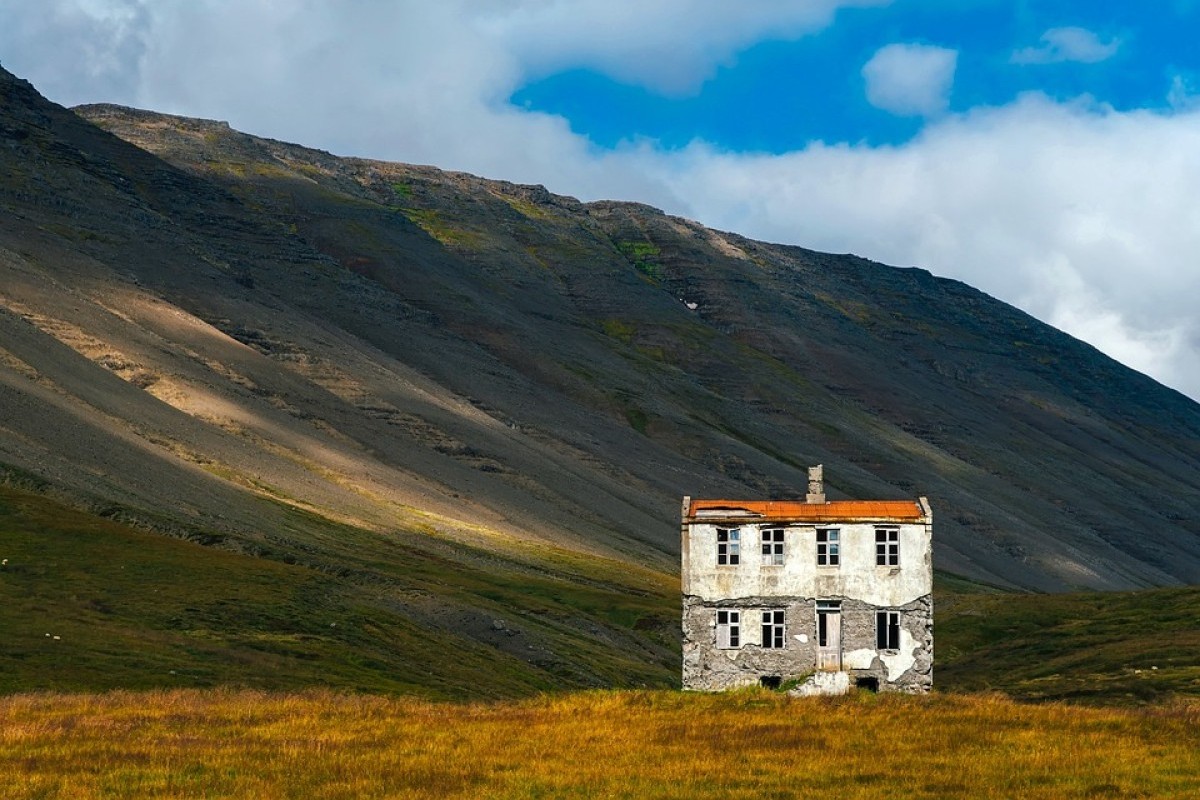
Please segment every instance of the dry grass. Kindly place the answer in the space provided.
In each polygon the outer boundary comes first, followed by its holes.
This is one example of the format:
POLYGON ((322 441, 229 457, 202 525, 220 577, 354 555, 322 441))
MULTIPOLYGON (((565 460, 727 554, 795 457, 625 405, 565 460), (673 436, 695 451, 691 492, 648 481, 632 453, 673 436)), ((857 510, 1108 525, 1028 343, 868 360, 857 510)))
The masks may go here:
POLYGON ((266 798, 472 797, 767 798, 834 796, 841 798, 944 798, 1192 797, 1200 791, 1200 703, 1136 709, 1097 709, 1054 704, 1024 705, 996 696, 873 697, 798 700, 762 691, 717 696, 656 692, 588 692, 493 704, 452 704, 358 695, 175 691, 94 695, 23 695, 0 699, 0 769, 7 798, 261 797, 266 798))

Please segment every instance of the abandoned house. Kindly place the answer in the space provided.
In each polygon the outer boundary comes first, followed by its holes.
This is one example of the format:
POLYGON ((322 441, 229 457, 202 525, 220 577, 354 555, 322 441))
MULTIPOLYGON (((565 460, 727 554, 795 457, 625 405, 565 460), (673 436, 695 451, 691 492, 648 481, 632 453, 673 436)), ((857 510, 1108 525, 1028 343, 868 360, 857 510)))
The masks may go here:
POLYGON ((882 691, 922 692, 932 685, 932 512, 928 501, 825 501, 822 467, 810 468, 806 501, 745 501, 682 499, 683 688, 699 690, 719 690, 758 684, 773 688, 793 683, 800 694, 838 694, 857 686, 882 691))

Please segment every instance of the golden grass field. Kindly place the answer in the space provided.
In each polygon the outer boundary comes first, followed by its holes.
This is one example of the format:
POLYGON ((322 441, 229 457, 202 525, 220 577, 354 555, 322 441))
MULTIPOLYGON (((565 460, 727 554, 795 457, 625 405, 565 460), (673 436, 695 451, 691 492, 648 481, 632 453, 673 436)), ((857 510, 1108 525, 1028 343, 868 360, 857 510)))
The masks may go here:
POLYGON ((1085 798, 1200 797, 1200 703, 1193 701, 1137 708, 1093 708, 1058 704, 1021 704, 997 695, 857 696, 799 700, 761 690, 712 695, 657 691, 608 691, 561 694, 500 703, 448 703, 323 692, 275 694, 250 691, 188 690, 73 695, 33 694, 0 698, 0 794, 12 800, 39 798, 477 798, 792 798, 1085 798))

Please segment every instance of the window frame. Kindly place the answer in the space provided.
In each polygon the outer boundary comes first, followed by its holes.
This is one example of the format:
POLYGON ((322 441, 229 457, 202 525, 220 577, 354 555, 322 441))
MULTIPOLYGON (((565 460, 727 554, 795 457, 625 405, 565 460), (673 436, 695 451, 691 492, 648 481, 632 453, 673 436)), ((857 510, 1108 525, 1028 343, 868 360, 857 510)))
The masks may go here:
POLYGON ((718 609, 716 613, 716 623, 715 640, 717 649, 741 649, 742 645, 741 629, 741 609, 718 609))
POLYGON ((880 652, 900 652, 900 612, 893 610, 878 610, 875 615, 876 623, 876 650, 880 652))
POLYGON ((785 528, 762 528, 760 532, 762 566, 783 566, 785 551, 785 528))
POLYGON ((840 547, 841 543, 840 534, 841 528, 818 528, 816 532, 816 563, 818 567, 840 567, 840 547))
POLYGON ((894 567, 899 567, 899 527, 883 527, 875 527, 875 566, 894 567))
POLYGON ((784 649, 786 645, 786 615, 784 609, 761 609, 761 634, 761 648, 766 649, 784 649))
POLYGON ((717 566, 740 566, 740 556, 741 532, 740 528, 717 528, 717 566))

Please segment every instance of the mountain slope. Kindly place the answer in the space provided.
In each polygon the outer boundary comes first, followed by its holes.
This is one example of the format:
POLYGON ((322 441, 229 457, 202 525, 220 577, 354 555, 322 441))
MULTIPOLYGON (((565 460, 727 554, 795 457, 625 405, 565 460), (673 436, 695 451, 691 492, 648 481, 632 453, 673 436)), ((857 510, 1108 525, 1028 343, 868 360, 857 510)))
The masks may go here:
MULTIPOLYGON (((1200 540, 1200 412, 1195 403, 1117 364, 1091 348, 957 282, 844 257, 754 242, 628 203, 579 203, 543 190, 417 167, 349 159, 234 132, 223 125, 109 107, 90 107, 81 114, 262 209, 346 270, 369 278, 427 316, 424 325, 379 331, 372 320, 337 322, 458 393, 620 471, 617 497, 641 500, 661 520, 648 543, 674 551, 673 500, 679 493, 794 496, 803 484, 803 466, 823 461, 836 495, 890 497, 929 493, 938 512, 938 564, 953 571, 1037 588, 1108 587, 1196 580, 1200 540)), ((508 466, 541 482, 545 471, 528 462, 508 466)), ((610 510, 592 501, 590 510, 626 529, 610 510)))
MULTIPOLYGON (((0 679, 8 688, 114 686, 145 668, 99 670, 144 648, 174 667, 189 654, 233 653, 227 663, 205 664, 209 681, 304 683, 328 667, 343 686, 362 660, 361 687, 417 687, 437 695, 509 695, 557 686, 670 684, 677 673, 671 557, 614 533, 587 539, 589 520, 568 528, 544 516, 528 522, 518 514, 524 492, 500 481, 483 447, 514 448, 568 476, 588 468, 498 420, 412 369, 303 309, 305 298, 339 296, 348 315, 383 309, 395 319, 412 312, 369 281, 346 273, 277 224, 214 185, 195 179, 42 100, 28 84, 0 74, 0 206, 0 480, 122 522, 210 545, 179 551, 98 527, 85 536, 52 521, 5 528, 5 586, 23 631, 72 627, 73 657, 47 660, 24 648, 8 649, 0 679), (122 597, 127 615, 108 616, 86 604, 115 590, 109 564, 121 541, 157 580, 173 580, 172 601, 159 612, 152 597, 122 597), (244 653, 273 634, 279 662, 318 660, 257 675, 244 653), (315 620, 335 610, 363 623, 369 634, 314 636, 315 620), (254 268, 279 280, 278 295, 254 291, 242 271, 245 252, 263 253, 254 268), (311 348, 269 356, 262 330, 311 348), (242 601, 241 583, 279 589, 258 606, 242 601), (622 553, 638 549, 653 568, 630 562, 622 553), (196 639, 232 640, 235 645, 195 647, 196 639), (99 683, 76 679, 78 669, 99 674, 99 683), (94 552, 101 563, 89 569, 79 555, 94 552), (71 566, 69 579, 46 566, 71 566)), ((591 484, 602 490, 607 477, 597 468, 591 484)), ((0 498, 6 512, 20 503, 0 498)))
POLYGON ((931 497, 937 520, 936 564, 942 569, 1026 589, 1111 588, 1198 581, 1200 567, 1200 406, 991 297, 924 272, 752 241, 629 203, 581 203, 546 191, 427 168, 351 159, 238 133, 221 124, 100 105, 67 112, 1 73, 1 269, 0 460, 19 475, 114 516, 242 551, 336 570, 353 549, 323 528, 329 522, 378 535, 414 530, 468 562, 493 552, 540 569, 549 551, 590 564, 619 563, 647 568, 630 581, 643 587, 675 574, 679 496, 792 496, 803 491, 805 465, 824 462, 832 497, 931 497))

